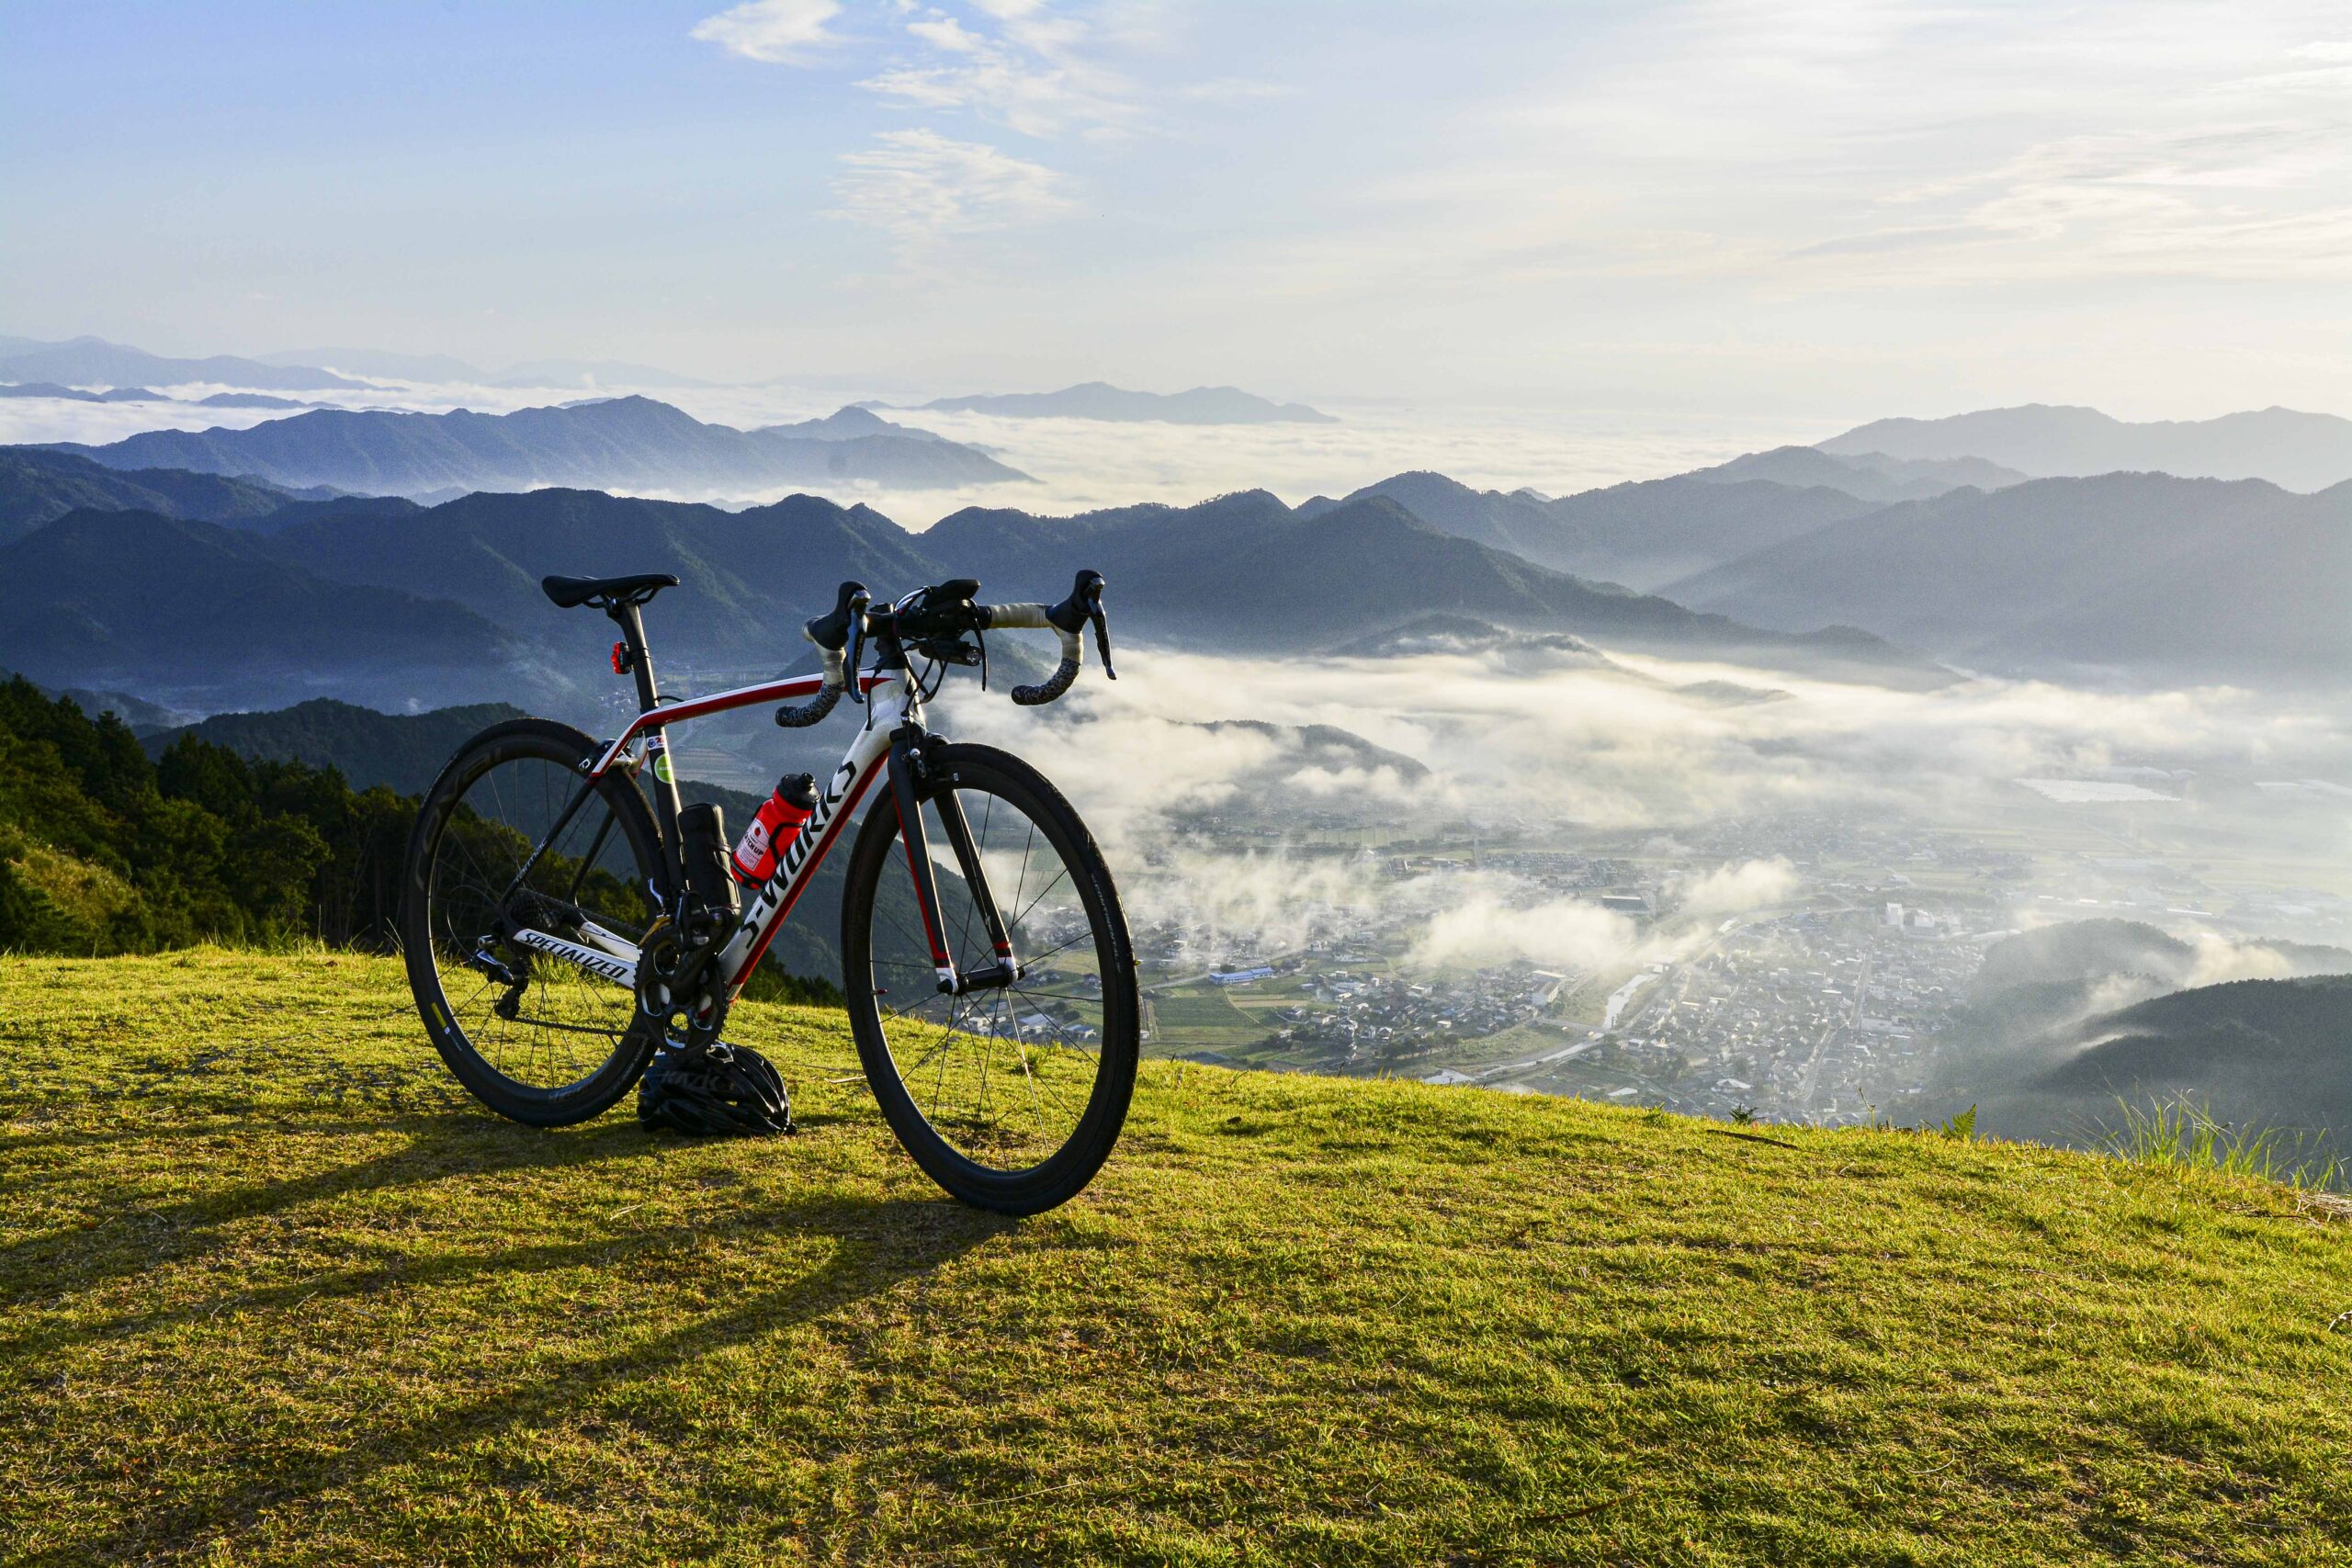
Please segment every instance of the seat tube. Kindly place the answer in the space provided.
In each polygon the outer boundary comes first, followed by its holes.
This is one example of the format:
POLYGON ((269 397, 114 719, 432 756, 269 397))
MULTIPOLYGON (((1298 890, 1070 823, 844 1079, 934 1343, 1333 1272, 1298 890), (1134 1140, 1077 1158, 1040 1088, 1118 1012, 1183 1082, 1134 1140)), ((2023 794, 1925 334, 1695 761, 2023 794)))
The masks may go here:
MULTIPOLYGON (((674 867, 682 862, 678 820, 681 807, 674 762, 669 752, 669 739, 666 729, 653 729, 648 743, 653 764, 649 771, 652 777, 655 816, 668 858, 674 867)), ((625 603, 612 610, 612 617, 620 627, 631 661, 640 713, 651 713, 658 705, 658 689, 644 633, 639 606, 625 603)))

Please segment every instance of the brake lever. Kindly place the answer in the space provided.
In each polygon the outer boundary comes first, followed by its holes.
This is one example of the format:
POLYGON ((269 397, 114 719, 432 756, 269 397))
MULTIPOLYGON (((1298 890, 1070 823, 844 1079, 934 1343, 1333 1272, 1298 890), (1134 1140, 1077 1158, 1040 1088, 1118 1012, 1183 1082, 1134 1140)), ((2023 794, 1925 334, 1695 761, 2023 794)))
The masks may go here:
POLYGON ((1089 600, 1089 617, 1091 623, 1106 678, 1114 681, 1118 678, 1113 666, 1106 615, 1101 603, 1102 584, 1099 576, 1091 585, 1089 600))
POLYGON ((866 699, 862 688, 861 674, 863 649, 866 629, 862 604, 859 612, 851 620, 846 665, 846 694, 854 705, 864 705, 866 699))

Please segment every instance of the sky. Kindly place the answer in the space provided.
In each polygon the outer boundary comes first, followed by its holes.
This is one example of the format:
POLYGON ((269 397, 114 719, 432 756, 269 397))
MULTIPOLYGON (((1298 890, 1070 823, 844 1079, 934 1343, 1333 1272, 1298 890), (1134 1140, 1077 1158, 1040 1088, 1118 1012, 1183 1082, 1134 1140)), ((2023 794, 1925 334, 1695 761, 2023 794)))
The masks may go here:
POLYGON ((2126 418, 2197 417, 2273 403, 2352 414, 2352 17, 2340 4, 1515 4, 822 1, 152 5, 16 0, 0 11, 0 333, 105 336, 165 353, 258 353, 323 344, 455 354, 486 366, 548 357, 626 358, 723 381, 1032 390, 1093 378, 1162 390, 1222 382, 1306 400, 1853 421, 2026 401, 2087 402, 2126 418))

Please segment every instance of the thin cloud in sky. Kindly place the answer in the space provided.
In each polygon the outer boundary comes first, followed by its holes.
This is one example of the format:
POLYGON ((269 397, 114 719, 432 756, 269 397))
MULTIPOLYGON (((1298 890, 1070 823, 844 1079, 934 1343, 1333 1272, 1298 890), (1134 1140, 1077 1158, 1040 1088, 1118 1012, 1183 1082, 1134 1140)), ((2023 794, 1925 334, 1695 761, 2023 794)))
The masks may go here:
POLYGON ((1137 116, 1136 85, 1098 58, 1098 30, 1089 20, 1018 0, 985 0, 971 15, 979 31, 940 9, 916 11, 903 28, 917 50, 857 85, 881 97, 915 107, 968 112, 1034 138, 1049 138, 1074 130, 1095 135, 1123 132, 1137 116))
POLYGON ((833 40, 826 27, 842 9, 836 0, 751 0, 698 22, 689 32, 693 39, 718 44, 729 51, 761 62, 797 64, 808 62, 819 48, 833 40))
POLYGON ((1054 215, 1071 205, 1062 190, 1064 177, 1053 170, 984 144, 955 141, 925 128, 879 133, 872 148, 842 157, 843 171, 832 186, 839 205, 828 214, 868 224, 890 233, 905 246, 918 248, 955 235, 983 231, 1054 215))
MULTIPOLYGON (((1150 36, 1140 28, 1048 8, 1034 0, 978 0, 961 17, 943 9, 907 3, 890 6, 900 39, 896 54, 855 85, 883 99, 913 108, 965 112, 1040 140, 1076 130, 1096 136, 1122 129, 1136 117, 1137 85, 1102 60, 1106 47, 1141 48, 1150 36)), ((838 0, 753 0, 697 22, 689 36, 765 63, 812 64, 819 47, 840 41, 827 28, 843 9, 838 0)))
POLYGON ((2346 90, 2344 44, 2300 36, 2322 13, 2187 3, 2085 6, 2062 12, 2008 6, 1801 5, 1722 0, 1695 13, 1704 25, 1653 30, 1600 80, 1512 107, 1532 161, 1600 171, 1588 185, 1630 214, 1661 214, 1686 190, 1701 203, 1676 217, 1742 245, 1755 283, 1777 291, 2098 279, 2120 275, 2313 279, 2352 274, 2344 241, 2352 204, 2323 194, 2352 191, 2352 96, 2346 90), (1770 200, 1725 199, 1724 176, 1736 170, 1770 200))
MULTIPOLYGON (((899 39, 890 60, 854 85, 892 106, 987 121, 1038 141, 1074 131, 1092 139, 1124 135, 1137 118, 1139 93, 1135 84, 1098 58, 1107 36, 1114 47, 1137 47, 1148 35, 1127 19, 1082 17, 1030 0, 978 0, 961 15, 906 2, 892 7, 899 39)), ((1052 215, 1069 207, 1067 175, 1038 162, 925 126, 879 132, 867 149, 842 154, 829 216, 866 224, 892 235, 904 257, 956 236, 995 230, 1052 215)), ((841 9, 834 0, 763 0, 707 18, 692 34, 757 60, 805 65, 809 46, 830 40, 825 28, 841 9)))

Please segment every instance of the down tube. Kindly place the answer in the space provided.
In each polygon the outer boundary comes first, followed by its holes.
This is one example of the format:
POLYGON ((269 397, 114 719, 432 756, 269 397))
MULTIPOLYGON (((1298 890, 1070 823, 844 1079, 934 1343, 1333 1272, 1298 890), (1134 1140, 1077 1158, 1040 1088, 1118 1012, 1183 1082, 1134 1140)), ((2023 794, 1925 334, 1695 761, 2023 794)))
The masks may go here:
POLYGON ((718 972, 727 976, 729 995, 741 991, 821 861, 852 819, 858 804, 878 774, 887 771, 890 740, 878 728, 862 732, 820 794, 816 810, 781 858, 772 877, 754 897, 742 925, 718 957, 718 972))

